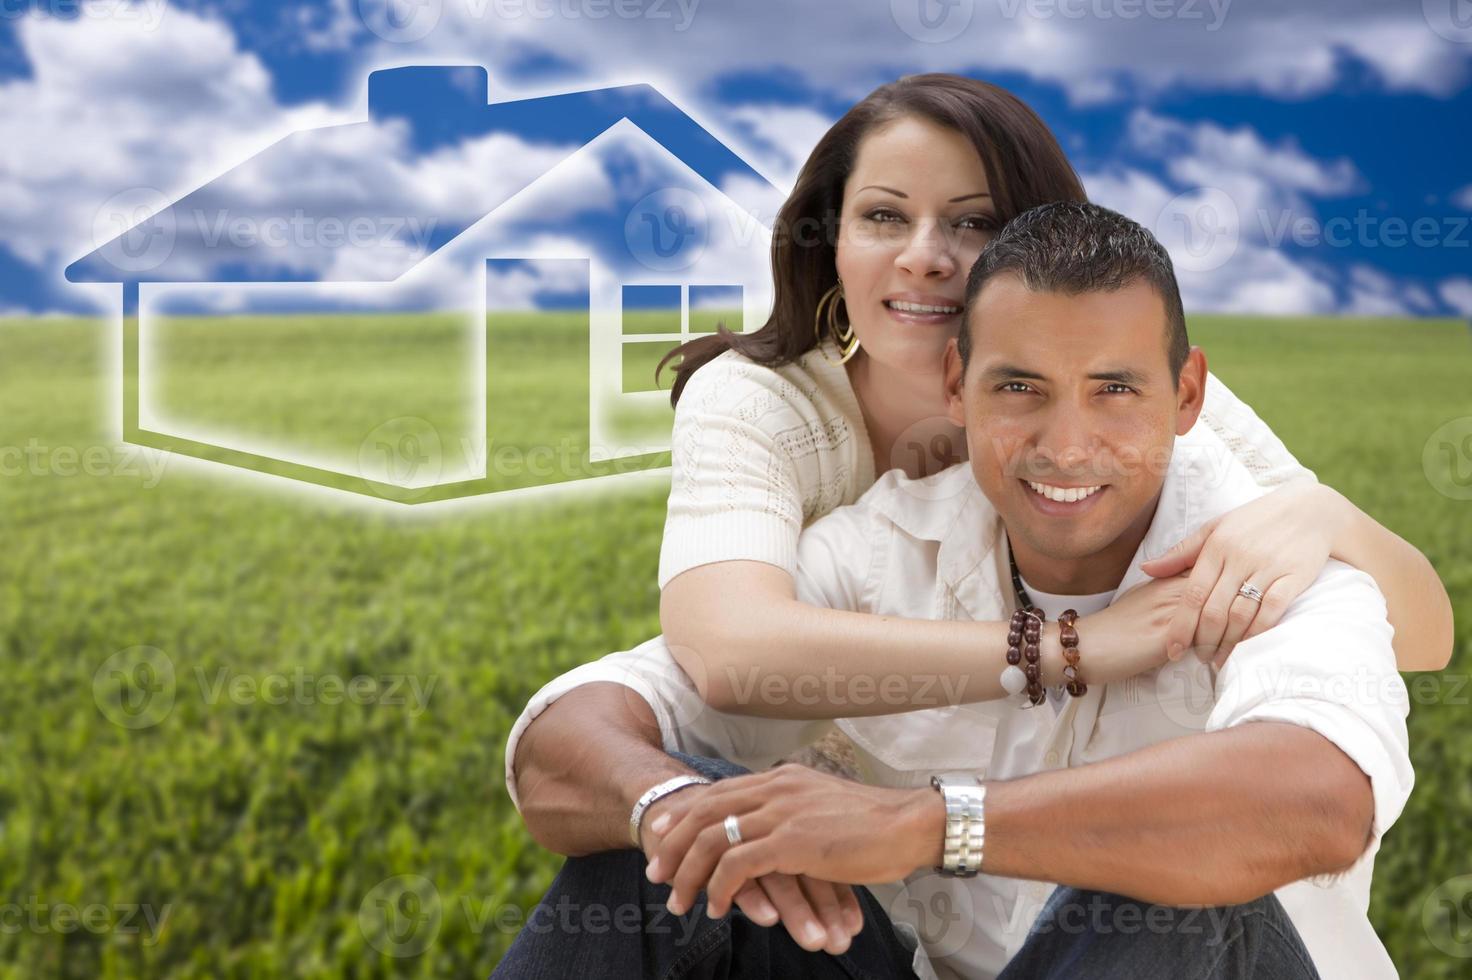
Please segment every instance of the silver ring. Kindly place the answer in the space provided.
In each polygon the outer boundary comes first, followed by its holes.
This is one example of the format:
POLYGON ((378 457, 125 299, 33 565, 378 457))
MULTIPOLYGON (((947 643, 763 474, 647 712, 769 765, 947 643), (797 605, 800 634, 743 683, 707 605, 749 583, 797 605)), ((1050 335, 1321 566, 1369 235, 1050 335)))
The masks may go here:
POLYGON ((1255 586, 1250 583, 1244 583, 1239 590, 1238 594, 1255 602, 1262 603, 1265 594, 1255 586))
POLYGON ((742 838, 739 827, 738 818, 735 814, 725 817, 724 828, 727 839, 730 844, 735 845, 742 843, 742 838))

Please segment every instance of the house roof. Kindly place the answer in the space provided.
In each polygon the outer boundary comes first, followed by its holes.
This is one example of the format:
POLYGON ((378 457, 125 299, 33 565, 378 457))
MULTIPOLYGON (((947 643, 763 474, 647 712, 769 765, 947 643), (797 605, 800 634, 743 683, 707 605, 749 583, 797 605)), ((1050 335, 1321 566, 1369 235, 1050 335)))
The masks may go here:
POLYGON ((189 282, 392 281, 448 243, 542 175, 474 182, 455 193, 453 214, 424 194, 404 194, 391 205, 393 222, 387 221, 372 162, 364 166, 363 152, 373 153, 375 131, 386 126, 418 156, 500 132, 565 158, 626 118, 737 204, 771 224, 761 201, 738 199, 745 193, 777 191, 763 176, 649 84, 637 84, 487 104, 487 70, 478 66, 418 66, 374 71, 369 78, 369 121, 301 131, 290 135, 128 229, 65 268, 71 282, 189 282), (357 244, 347 230, 366 218, 388 236, 357 244), (374 251, 373 262, 334 262, 334 251, 361 246, 374 251), (318 229, 314 235, 295 234, 289 248, 273 252, 272 237, 303 227, 318 229), (406 234, 416 228, 426 233, 409 248, 406 234), (301 186, 310 188, 297 199, 290 189, 301 186), (234 233, 243 218, 248 235, 234 233), (389 226, 401 228, 397 241, 389 226))

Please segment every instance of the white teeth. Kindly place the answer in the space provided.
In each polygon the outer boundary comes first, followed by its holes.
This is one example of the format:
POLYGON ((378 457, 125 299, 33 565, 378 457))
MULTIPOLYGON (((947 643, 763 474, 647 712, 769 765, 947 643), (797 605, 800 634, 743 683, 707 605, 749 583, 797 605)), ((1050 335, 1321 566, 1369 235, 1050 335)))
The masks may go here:
POLYGON ((1028 481, 1028 485, 1037 493, 1057 502, 1075 502, 1086 498, 1103 488, 1099 486, 1077 488, 1064 488, 1028 481))
POLYGON ((909 312, 955 314, 960 312, 961 308, 957 306, 938 306, 921 304, 895 300, 885 301, 892 309, 909 312))

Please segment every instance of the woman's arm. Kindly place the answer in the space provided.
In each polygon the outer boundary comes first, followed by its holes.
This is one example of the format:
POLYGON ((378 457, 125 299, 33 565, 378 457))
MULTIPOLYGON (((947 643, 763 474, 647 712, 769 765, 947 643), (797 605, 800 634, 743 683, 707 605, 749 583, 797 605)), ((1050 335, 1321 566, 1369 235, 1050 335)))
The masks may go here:
MULTIPOLYGON (((761 562, 733 561, 703 565, 680 574, 665 587, 661 599, 661 619, 669 649, 708 705, 724 712, 780 718, 833 718, 869 716, 997 699, 1007 694, 999 683, 1008 633, 1008 623, 909 619, 809 605, 797 598, 792 580, 783 569, 761 562)), ((1088 645, 1087 678, 1092 685, 1129 677, 1165 662, 1165 636, 1185 586, 1184 577, 1153 582, 1130 591, 1108 608, 1078 621, 1078 629, 1088 645)), ((1062 654, 1055 623, 1045 623, 1041 642, 1042 683, 1062 684, 1062 654)))
POLYGON ((1418 549, 1370 517, 1332 487, 1321 487, 1330 503, 1346 515, 1331 555, 1366 572, 1375 579, 1386 599, 1398 669, 1402 671, 1442 670, 1450 661, 1454 643, 1454 620, 1449 596, 1433 565, 1418 549))
POLYGON ((1151 576, 1175 576, 1190 568, 1190 579, 1166 645, 1218 651, 1218 663, 1241 641, 1275 626, 1290 603, 1311 584, 1331 556, 1371 575, 1385 597, 1398 669, 1408 671, 1443 669, 1452 655, 1453 619, 1449 597, 1433 566, 1419 550, 1372 519, 1337 491, 1310 479, 1298 479, 1203 525, 1162 557, 1141 566, 1151 576), (1238 597, 1234 590, 1244 582, 1252 582, 1266 593, 1260 605, 1238 597))

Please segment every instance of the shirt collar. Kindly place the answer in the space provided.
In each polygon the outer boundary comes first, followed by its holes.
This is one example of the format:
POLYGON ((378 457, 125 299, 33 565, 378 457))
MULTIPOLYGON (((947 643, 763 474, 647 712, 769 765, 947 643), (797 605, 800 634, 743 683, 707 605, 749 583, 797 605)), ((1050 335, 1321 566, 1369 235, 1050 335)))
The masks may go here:
MULTIPOLYGON (((896 527, 917 540, 937 542, 937 584, 947 585, 972 616, 987 618, 995 613, 999 596, 1006 612, 1016 603, 1011 588, 1000 589, 1007 563, 1005 535, 999 515, 976 483, 969 462, 963 462, 926 478, 913 480, 896 471, 886 474, 888 490, 876 498, 876 506, 896 527)), ((1264 493, 1226 445, 1208 426, 1198 424, 1175 441, 1153 520, 1116 591, 1116 596, 1151 578, 1138 567, 1148 559, 1158 557, 1206 521, 1264 493)))

